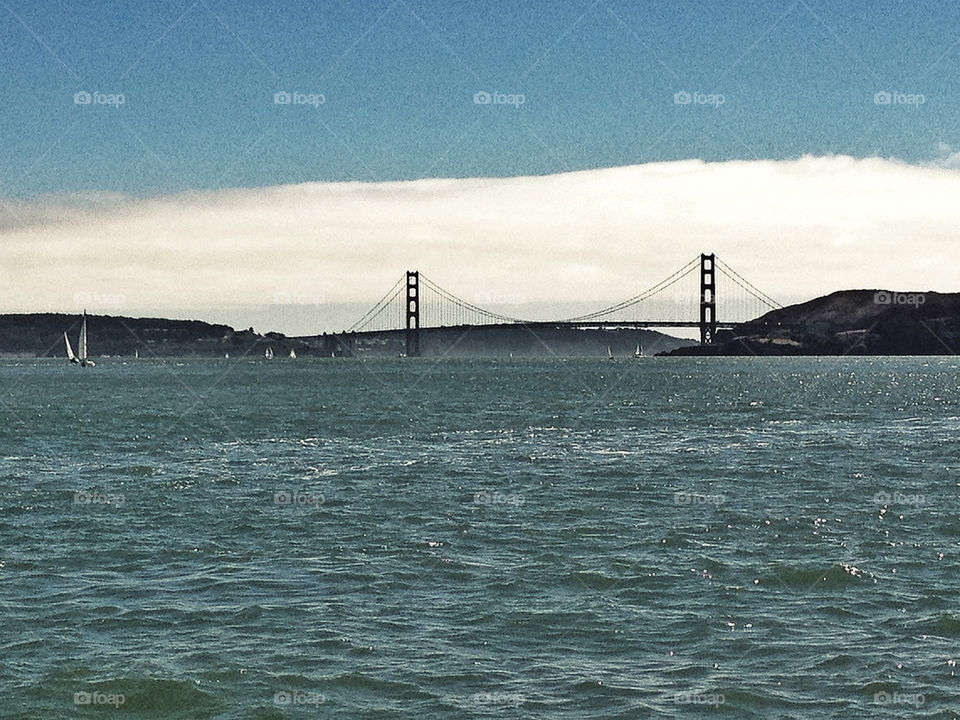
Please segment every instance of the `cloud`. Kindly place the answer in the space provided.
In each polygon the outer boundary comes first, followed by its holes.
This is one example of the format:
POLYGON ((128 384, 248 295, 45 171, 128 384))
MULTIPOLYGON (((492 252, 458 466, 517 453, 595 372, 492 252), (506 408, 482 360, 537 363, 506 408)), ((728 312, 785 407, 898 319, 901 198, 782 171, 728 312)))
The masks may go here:
POLYGON ((925 165, 929 167, 942 168, 956 170, 960 170, 960 151, 954 150, 952 146, 941 141, 938 145, 938 156, 934 159, 925 165))
POLYGON ((208 191, 149 198, 101 194, 0 201, 0 265, 4 288, 3 311, 78 310, 77 299, 124 298, 124 305, 164 313, 175 309, 270 305, 279 296, 371 305, 408 269, 418 269, 462 298, 518 297, 535 304, 581 301, 588 308, 629 297, 660 280, 702 252, 714 252, 753 283, 782 302, 803 299, 841 288, 874 287, 908 290, 958 290, 952 253, 960 224, 960 176, 953 161, 922 167, 885 159, 830 156, 781 161, 675 162, 603 169, 540 177, 423 180, 385 183, 314 183, 266 188, 208 191))

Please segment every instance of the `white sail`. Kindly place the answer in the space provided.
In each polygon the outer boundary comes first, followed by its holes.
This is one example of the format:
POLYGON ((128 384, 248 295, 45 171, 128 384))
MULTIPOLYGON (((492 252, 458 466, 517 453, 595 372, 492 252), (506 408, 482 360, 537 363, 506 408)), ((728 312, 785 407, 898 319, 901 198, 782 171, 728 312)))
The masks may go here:
POLYGON ((88 358, 87 331, 87 323, 85 311, 84 311, 82 319, 80 335, 78 345, 77 361, 82 367, 95 366, 94 362, 88 358))
POLYGON ((265 351, 265 359, 273 359, 274 357, 274 353, 271 347, 267 347, 265 351))
POLYGON ((638 343, 633 357, 640 358, 644 357, 640 343, 638 343))
POLYGON ((68 360, 72 363, 78 362, 78 359, 74 353, 67 335, 64 331, 64 337, 66 349, 68 360))
POLYGON ((88 356, 87 339, 87 325, 85 311, 84 312, 81 327, 78 346, 78 359, 82 362, 86 361, 88 356))
POLYGON ((607 348, 608 354, 608 359, 614 359, 610 346, 608 344, 607 348))
POLYGON ((289 353, 289 357, 292 359, 296 359, 297 356, 295 350, 292 348, 291 348, 289 353))

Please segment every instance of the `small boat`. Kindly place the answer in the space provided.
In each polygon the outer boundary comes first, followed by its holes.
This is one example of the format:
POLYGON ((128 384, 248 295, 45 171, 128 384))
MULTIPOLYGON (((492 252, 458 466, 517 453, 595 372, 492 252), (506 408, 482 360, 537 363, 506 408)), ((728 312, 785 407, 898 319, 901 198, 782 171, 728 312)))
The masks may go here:
POLYGON ((289 358, 292 359, 296 359, 297 357, 295 350, 292 347, 289 352, 289 358))
POLYGON ((643 358, 645 357, 642 351, 642 348, 640 343, 638 342, 636 349, 634 353, 634 358, 643 358))
POLYGON ((615 359, 612 353, 610 346, 608 344, 607 348, 608 358, 609 360, 613 360, 615 359))
POLYGON ((94 362, 88 358, 87 329, 87 322, 85 309, 82 316, 81 328, 78 343, 78 352, 75 354, 71 346, 66 332, 64 332, 64 338, 69 362, 78 364, 82 367, 95 366, 94 362))
POLYGON ((135 359, 139 359, 140 355, 139 356, 139 351, 136 347, 135 350, 135 359))
POLYGON ((272 348, 273 347, 267 347, 265 351, 265 359, 270 360, 274 359, 274 352, 272 348))

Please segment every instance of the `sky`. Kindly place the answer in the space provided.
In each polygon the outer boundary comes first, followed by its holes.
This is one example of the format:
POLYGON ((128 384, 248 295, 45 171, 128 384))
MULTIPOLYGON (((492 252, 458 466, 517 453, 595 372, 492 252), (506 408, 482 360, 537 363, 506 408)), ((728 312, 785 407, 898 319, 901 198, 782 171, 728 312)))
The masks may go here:
POLYGON ((960 15, 952 3, 795 1, 658 3, 593 0, 543 3, 388 0, 381 2, 228 2, 224 0, 70 3, 0 0, 0 272, 5 288, 0 311, 78 311, 189 316, 294 333, 339 328, 376 301, 405 269, 420 269, 461 297, 497 299, 547 315, 575 297, 602 303, 632 296, 702 252, 715 252, 765 292, 786 303, 845 287, 958 290, 950 263, 960 163, 960 15))

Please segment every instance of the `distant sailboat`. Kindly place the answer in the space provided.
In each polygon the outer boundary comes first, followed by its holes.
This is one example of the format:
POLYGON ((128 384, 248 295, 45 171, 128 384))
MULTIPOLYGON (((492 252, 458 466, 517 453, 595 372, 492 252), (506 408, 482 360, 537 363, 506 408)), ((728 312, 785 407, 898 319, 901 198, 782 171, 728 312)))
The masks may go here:
POLYGON ((638 342, 634 355, 635 358, 641 358, 645 357, 642 350, 641 344, 638 342))
POLYGON ((273 347, 267 347, 265 351, 265 359, 270 360, 274 359, 274 352, 272 348, 273 347))
POLYGON ((608 358, 610 360, 614 360, 614 357, 611 350, 610 346, 609 345, 607 346, 608 358))
POLYGON ((78 343, 78 351, 75 355, 65 331, 64 336, 68 360, 72 363, 80 364, 83 367, 89 366, 93 367, 96 364, 88 358, 87 329, 87 322, 85 310, 84 310, 82 318, 81 328, 78 343))
POLYGON ((289 354, 289 358, 292 359, 296 359, 297 357, 295 350, 291 347, 289 354))
POLYGON ((139 357, 140 357, 138 348, 135 348, 135 359, 139 359, 139 357))

